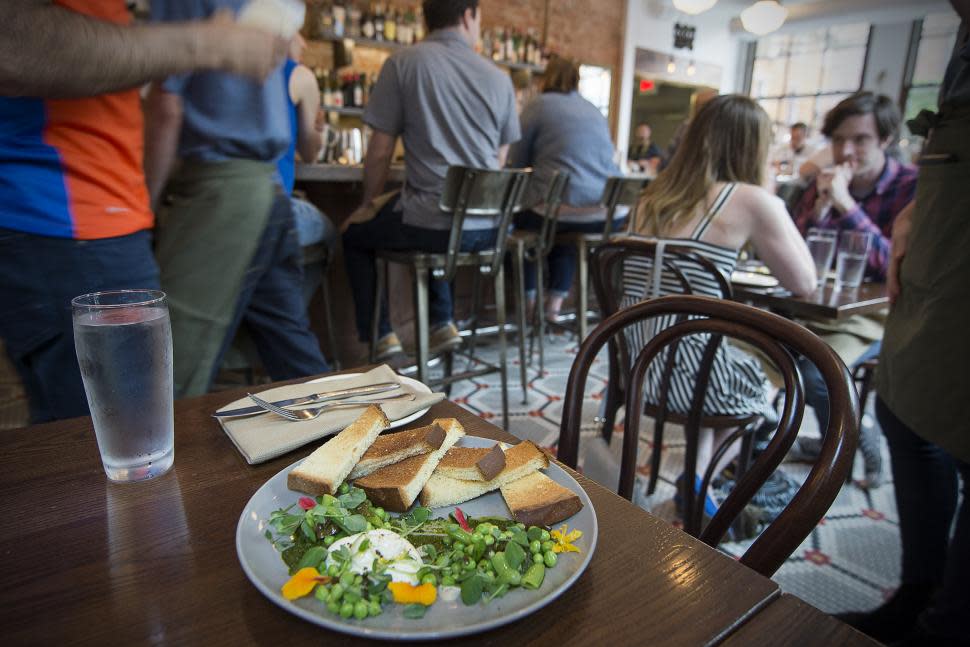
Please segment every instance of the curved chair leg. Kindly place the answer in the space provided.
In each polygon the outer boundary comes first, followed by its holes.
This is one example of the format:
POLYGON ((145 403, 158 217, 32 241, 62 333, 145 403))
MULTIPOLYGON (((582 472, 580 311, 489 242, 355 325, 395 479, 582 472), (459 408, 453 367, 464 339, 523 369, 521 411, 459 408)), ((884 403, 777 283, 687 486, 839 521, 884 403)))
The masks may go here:
POLYGON ((421 267, 414 267, 415 291, 415 313, 417 360, 417 371, 419 381, 428 385, 429 341, 429 278, 428 269, 421 267))
POLYGON ((662 443, 664 427, 664 423, 655 421, 653 447, 651 453, 651 472, 649 476, 647 495, 652 495, 655 491, 659 476, 662 456, 662 443))
POLYGON ((371 325, 371 329, 369 353, 369 360, 372 364, 376 362, 376 351, 379 333, 379 323, 382 305, 382 299, 385 288, 387 262, 379 257, 375 257, 374 265, 375 269, 375 278, 374 305, 371 325))
POLYGON ((578 290, 578 298, 577 315, 579 343, 582 343, 586 338, 588 330, 587 314, 588 306, 588 261, 587 250, 585 240, 579 238, 577 245, 577 258, 579 283, 578 290))
POLYGON ((528 385, 526 349, 526 302, 524 275, 524 245, 521 240, 517 240, 514 245, 512 262, 513 279, 517 289, 516 308, 520 370, 520 376, 522 395, 522 404, 528 404, 528 395, 527 391, 528 385))
POLYGON ((506 310, 504 280, 504 269, 500 263, 494 277, 495 287, 496 315, 499 333, 499 365, 501 380, 501 388, 503 427, 506 431, 509 427, 508 387, 507 378, 507 351, 505 325, 506 321, 506 310))

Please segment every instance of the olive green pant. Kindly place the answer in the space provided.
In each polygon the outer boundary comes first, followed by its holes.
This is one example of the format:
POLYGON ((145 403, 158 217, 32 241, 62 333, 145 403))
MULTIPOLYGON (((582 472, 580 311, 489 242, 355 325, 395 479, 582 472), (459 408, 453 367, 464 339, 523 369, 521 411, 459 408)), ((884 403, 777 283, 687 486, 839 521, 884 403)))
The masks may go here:
POLYGON ((182 165, 167 187, 168 202, 158 212, 155 251, 160 270, 161 287, 168 297, 173 337, 175 398, 205 394, 210 387, 220 352, 232 321, 245 273, 252 260, 268 220, 275 193, 272 165, 247 159, 212 163, 190 162, 182 165))
POLYGON ((918 435, 938 445, 959 459, 970 463, 970 418, 967 411, 967 400, 970 395, 970 188, 970 105, 956 109, 943 109, 925 150, 918 174, 916 201, 906 255, 901 266, 901 292, 888 317, 876 385, 879 395, 895 416, 918 435))

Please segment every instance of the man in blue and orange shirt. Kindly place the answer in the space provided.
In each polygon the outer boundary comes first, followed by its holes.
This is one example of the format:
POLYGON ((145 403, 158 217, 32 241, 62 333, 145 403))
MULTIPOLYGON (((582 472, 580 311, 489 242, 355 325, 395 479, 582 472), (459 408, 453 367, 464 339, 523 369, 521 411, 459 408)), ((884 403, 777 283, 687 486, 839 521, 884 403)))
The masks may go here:
POLYGON ((287 42, 266 32, 233 24, 232 18, 222 14, 206 21, 168 25, 132 26, 123 0, 5 0, 0 3, 0 118, 0 304, 0 337, 26 385, 33 423, 87 414, 87 406, 74 349, 70 302, 72 297, 97 290, 158 287, 158 270, 151 253, 152 216, 142 167, 143 129, 138 87, 149 81, 199 69, 222 70, 262 79, 285 57, 287 42))

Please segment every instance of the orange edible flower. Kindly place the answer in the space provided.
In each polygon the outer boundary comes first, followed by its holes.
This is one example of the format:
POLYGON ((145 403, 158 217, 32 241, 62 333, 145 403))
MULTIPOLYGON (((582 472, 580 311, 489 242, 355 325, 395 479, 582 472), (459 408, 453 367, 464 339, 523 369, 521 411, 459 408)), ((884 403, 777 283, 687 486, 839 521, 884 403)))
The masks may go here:
POLYGON ((402 604, 421 604, 426 606, 430 606, 435 602, 437 595, 437 588, 432 584, 423 584, 418 587, 406 582, 392 582, 387 585, 394 597, 395 602, 402 604))
POLYGON ((326 576, 321 576, 317 569, 312 567, 302 568, 288 580, 281 590, 283 596, 288 600, 292 600, 309 595, 317 584, 326 584, 332 579, 326 576))
POLYGON ((559 530, 554 530, 550 533, 555 542, 553 549, 554 553, 573 552, 580 552, 580 549, 572 545, 575 541, 582 537, 583 532, 577 529, 569 531, 567 525, 563 524, 559 530))

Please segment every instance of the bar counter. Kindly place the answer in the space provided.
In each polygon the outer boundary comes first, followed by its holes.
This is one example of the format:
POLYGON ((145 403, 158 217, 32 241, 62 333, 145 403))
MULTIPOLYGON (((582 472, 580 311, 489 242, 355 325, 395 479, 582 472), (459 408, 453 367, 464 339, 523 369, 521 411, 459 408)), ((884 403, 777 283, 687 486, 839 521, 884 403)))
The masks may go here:
MULTIPOLYGON (((295 176, 297 182, 314 183, 354 183, 363 181, 363 166, 359 165, 351 166, 346 165, 314 163, 312 164, 296 163, 295 176)), ((392 165, 388 177, 388 182, 401 183, 404 179, 404 165, 392 165)))

